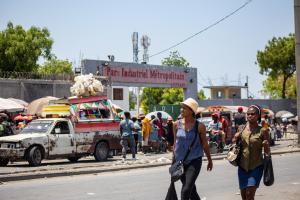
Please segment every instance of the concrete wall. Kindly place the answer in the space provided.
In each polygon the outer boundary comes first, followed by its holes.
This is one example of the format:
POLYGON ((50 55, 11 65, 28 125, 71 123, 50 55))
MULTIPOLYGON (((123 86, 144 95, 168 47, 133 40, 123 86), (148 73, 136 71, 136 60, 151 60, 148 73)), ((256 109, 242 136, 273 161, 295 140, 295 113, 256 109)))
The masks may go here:
POLYGON ((261 99, 239 99, 223 100, 219 99, 221 100, 204 100, 198 101, 200 106, 204 107, 216 105, 221 105, 234 106, 238 105, 245 106, 249 106, 253 104, 256 104, 262 107, 270 109, 275 113, 282 110, 286 110, 291 112, 295 115, 297 115, 297 109, 296 100, 284 99, 273 100, 261 99))
POLYGON ((11 98, 9 97, 25 100, 26 102, 30 102, 38 98, 40 98, 46 96, 64 97, 68 97, 71 95, 70 92, 70 88, 72 85, 72 83, 67 81, 60 81, 54 80, 56 81, 48 80, 39 80, 7 79, 0 79, 0 97, 3 98, 11 98))
POLYGON ((119 106, 123 109, 125 110, 123 111, 129 111, 129 89, 128 87, 118 86, 113 86, 108 95, 108 98, 112 100, 113 103, 119 106), (112 92, 113 88, 122 88, 123 90, 123 100, 115 100, 114 101, 112 92))

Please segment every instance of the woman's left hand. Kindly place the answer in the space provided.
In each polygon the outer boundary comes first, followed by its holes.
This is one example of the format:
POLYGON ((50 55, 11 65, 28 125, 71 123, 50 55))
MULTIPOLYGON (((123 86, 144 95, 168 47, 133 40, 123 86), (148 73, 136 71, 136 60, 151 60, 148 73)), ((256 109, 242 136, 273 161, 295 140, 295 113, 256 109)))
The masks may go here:
POLYGON ((211 171, 213 168, 213 163, 211 159, 208 161, 207 167, 207 171, 211 171))

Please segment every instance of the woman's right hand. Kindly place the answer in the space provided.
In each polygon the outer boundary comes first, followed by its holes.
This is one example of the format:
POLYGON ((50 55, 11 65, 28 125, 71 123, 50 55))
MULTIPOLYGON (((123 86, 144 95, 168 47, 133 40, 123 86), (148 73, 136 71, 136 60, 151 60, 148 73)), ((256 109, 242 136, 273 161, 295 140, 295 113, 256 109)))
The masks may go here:
POLYGON ((208 162, 207 167, 207 171, 211 171, 213 168, 213 163, 211 159, 209 159, 208 162))

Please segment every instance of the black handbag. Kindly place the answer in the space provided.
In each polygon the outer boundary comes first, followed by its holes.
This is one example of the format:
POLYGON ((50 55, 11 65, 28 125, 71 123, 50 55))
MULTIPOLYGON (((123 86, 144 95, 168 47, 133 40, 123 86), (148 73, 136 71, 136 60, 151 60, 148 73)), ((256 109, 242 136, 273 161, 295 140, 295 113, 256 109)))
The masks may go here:
POLYGON ((264 156, 264 166, 263 177, 263 181, 265 186, 269 186, 273 185, 274 181, 274 175, 272 163, 271 155, 269 156, 264 156))
POLYGON ((246 127, 246 124, 242 129, 240 138, 237 140, 235 144, 231 144, 228 151, 226 159, 230 162, 229 163, 233 165, 234 166, 238 166, 239 164, 240 159, 241 155, 242 145, 241 139, 242 133, 246 127))
MULTIPOLYGON (((188 150, 183 160, 179 161, 175 161, 174 164, 173 162, 169 169, 169 172, 171 176, 171 181, 174 182, 178 181, 184 173, 184 166, 183 164, 186 159, 188 156, 193 145, 194 145, 196 138, 196 137, 198 134, 198 132, 196 132, 192 142, 188 149, 188 150)), ((197 122, 196 125, 198 124, 197 122)), ((196 127, 198 127, 197 125, 196 127)))

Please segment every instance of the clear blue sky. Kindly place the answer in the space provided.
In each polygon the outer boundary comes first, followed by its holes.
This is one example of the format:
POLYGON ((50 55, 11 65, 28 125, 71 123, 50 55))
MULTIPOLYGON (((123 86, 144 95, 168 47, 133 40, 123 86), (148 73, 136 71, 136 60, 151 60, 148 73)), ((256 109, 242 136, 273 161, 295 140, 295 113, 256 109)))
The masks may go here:
MULTIPOLYGON (((144 33, 151 37, 150 56, 175 44, 207 27, 236 9, 246 2, 245 0, 191 0, 187 1, 171 0, 153 0, 149 1, 143 0, 112 0, 108 1, 98 0, 90 0, 86 1, 78 0, 28 0, 24 1, 10 0, 0 0, 0 30, 5 29, 8 21, 12 21, 14 25, 21 25, 26 29, 35 26, 48 28, 54 41, 53 52, 59 59, 75 61, 78 66, 80 57, 90 59, 107 59, 107 55, 114 54, 117 62, 132 62, 132 47, 131 36, 133 32, 138 32, 141 37, 144 33)), ((208 78, 215 85, 223 84, 224 81, 231 85, 236 85, 240 76, 241 82, 245 82, 245 77, 249 75, 249 90, 257 98, 262 98, 258 91, 262 89, 262 81, 266 78, 259 74, 259 68, 255 64, 257 51, 262 50, 272 37, 286 36, 294 31, 293 0, 253 0, 248 6, 216 26, 173 49, 179 51, 180 55, 190 62, 191 66, 198 68, 198 89, 209 84, 208 78)), ((161 60, 170 54, 167 52, 151 58, 149 64, 161 64, 161 60)), ((138 57, 142 58, 142 51, 138 57)))

